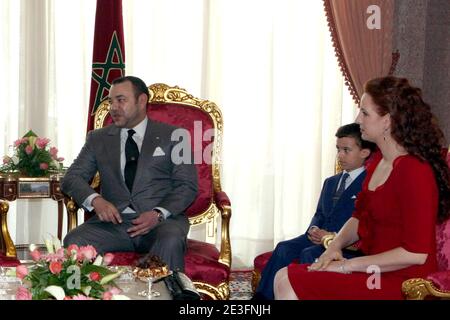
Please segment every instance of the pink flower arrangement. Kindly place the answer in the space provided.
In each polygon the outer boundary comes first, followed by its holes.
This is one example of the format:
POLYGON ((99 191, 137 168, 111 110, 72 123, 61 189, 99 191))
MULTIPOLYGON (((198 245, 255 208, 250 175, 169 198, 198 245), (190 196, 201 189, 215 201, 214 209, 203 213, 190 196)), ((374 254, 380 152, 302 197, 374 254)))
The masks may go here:
POLYGON ((62 248, 58 239, 55 238, 51 241, 46 239, 46 244, 48 253, 44 254, 36 249, 31 252, 31 256, 36 263, 29 267, 22 265, 16 266, 16 276, 20 279, 22 279, 23 285, 17 290, 16 299, 21 300, 35 300, 55 298, 59 300, 84 300, 101 299, 110 300, 116 298, 127 298, 120 295, 121 290, 114 284, 114 279, 119 276, 121 272, 113 272, 106 267, 111 261, 114 255, 106 253, 105 258, 98 254, 93 246, 83 246, 71 245, 67 248, 62 248))
POLYGON ((50 140, 47 138, 39 138, 31 129, 23 138, 19 139, 14 142, 14 156, 3 156, 3 164, 0 168, 0 172, 14 172, 18 171, 22 174, 32 177, 44 176, 48 174, 50 169, 56 171, 63 169, 62 161, 65 159, 58 156, 58 149, 54 147, 49 147, 50 140))

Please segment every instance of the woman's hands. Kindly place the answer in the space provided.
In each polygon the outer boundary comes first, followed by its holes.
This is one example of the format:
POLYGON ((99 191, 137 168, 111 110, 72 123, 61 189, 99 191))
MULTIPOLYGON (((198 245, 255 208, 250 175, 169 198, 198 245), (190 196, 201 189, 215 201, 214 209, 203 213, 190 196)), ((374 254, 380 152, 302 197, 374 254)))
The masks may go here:
POLYGON ((342 254, 342 250, 331 247, 329 247, 319 258, 315 260, 315 262, 308 267, 308 271, 323 271, 338 272, 345 273, 342 267, 345 262, 345 259, 342 254))

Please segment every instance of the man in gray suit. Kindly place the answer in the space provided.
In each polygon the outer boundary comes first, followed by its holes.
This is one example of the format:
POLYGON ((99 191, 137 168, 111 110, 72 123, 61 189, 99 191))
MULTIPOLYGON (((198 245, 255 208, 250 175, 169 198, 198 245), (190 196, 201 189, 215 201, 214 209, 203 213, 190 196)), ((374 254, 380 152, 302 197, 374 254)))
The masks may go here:
POLYGON ((147 115, 148 88, 140 78, 128 76, 113 81, 109 94, 110 112, 114 124, 88 133, 86 142, 78 156, 68 170, 62 182, 62 190, 89 211, 95 210, 96 215, 67 234, 63 242, 66 247, 71 244, 84 245, 93 245, 99 253, 119 251, 133 251, 158 255, 173 270, 184 271, 184 259, 189 222, 184 212, 197 196, 197 173, 193 161, 186 163, 174 162, 172 151, 177 141, 172 141, 171 137, 176 127, 150 120, 147 115), (88 184, 98 170, 101 181, 100 195, 88 184))

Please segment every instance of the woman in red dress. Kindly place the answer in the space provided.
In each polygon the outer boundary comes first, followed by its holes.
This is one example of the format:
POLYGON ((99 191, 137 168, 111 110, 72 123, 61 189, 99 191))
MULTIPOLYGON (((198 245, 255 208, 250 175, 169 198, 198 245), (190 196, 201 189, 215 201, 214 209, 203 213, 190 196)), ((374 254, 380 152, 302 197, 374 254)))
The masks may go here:
POLYGON ((422 99, 420 89, 411 86, 405 78, 385 77, 371 80, 365 86, 365 92, 362 97, 358 116, 356 122, 360 124, 363 139, 375 142, 381 151, 368 167, 365 181, 356 201, 354 214, 343 227, 328 248, 316 262, 311 265, 293 263, 278 272, 275 279, 275 299, 402 299, 401 285, 404 280, 415 277, 422 277, 436 270, 436 253, 435 224, 450 217, 450 197, 449 168, 440 154, 444 136, 428 106, 422 99), (361 250, 367 255, 347 260, 342 257, 342 249, 353 243, 360 239, 361 250))

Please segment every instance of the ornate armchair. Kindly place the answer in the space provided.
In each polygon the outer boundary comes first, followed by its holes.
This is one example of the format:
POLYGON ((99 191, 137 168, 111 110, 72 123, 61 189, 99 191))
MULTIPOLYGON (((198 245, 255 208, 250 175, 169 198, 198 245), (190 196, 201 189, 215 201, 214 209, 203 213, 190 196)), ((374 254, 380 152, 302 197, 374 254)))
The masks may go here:
MULTIPOLYGON (((213 299, 229 299, 229 278, 232 255, 229 233, 229 226, 231 215, 231 209, 230 202, 226 194, 221 190, 220 177, 220 154, 223 129, 223 120, 221 112, 215 103, 194 97, 184 90, 178 87, 170 87, 164 84, 154 84, 148 87, 150 95, 148 109, 148 114, 151 119, 187 129, 193 138, 191 144, 198 173, 199 190, 196 198, 187 211, 191 226, 206 224, 207 242, 188 239, 188 248, 185 260, 185 272, 193 282, 199 292, 213 299), (218 217, 221 217, 220 250, 215 246, 215 239, 217 235, 218 217), (203 156, 205 152, 212 153, 212 161, 205 161, 203 156), (211 128, 214 132, 211 138, 211 128)), ((101 103, 95 114, 95 129, 100 128, 113 122, 109 115, 109 104, 106 100, 101 103)), ((114 264, 120 265, 127 264, 133 264, 138 257, 136 253, 122 252, 115 254, 114 264)), ((67 203, 69 222, 73 229, 76 225, 76 215, 79 208, 71 198, 67 203)), ((98 176, 93 180, 93 186, 100 184, 98 176)))
MULTIPOLYGON (((437 257, 438 271, 427 276, 425 279, 421 278, 415 278, 404 281, 402 285, 402 290, 406 298, 410 300, 420 300, 432 298, 437 298, 450 299, 450 219, 447 219, 446 221, 436 226, 437 257)), ((445 153, 447 162, 450 168, 450 153, 446 148, 445 153)))

